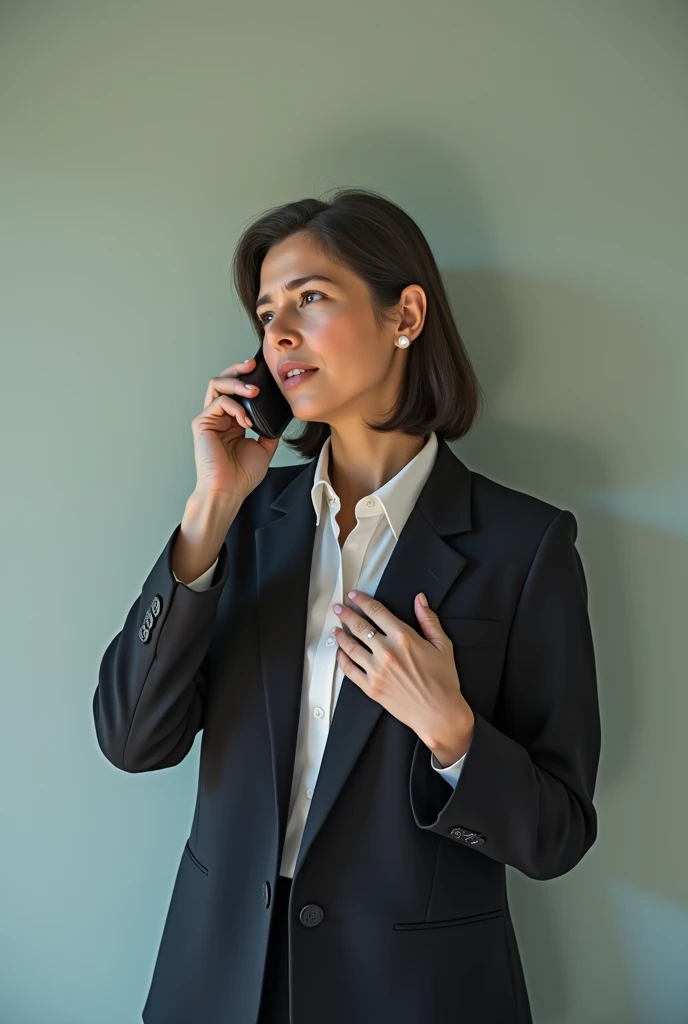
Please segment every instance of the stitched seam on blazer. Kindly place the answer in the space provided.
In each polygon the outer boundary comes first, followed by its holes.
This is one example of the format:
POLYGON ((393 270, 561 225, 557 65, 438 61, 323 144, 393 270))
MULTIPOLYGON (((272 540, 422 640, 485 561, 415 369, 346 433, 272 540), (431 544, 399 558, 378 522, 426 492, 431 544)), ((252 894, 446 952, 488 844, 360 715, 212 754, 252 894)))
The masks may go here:
POLYGON ((530 565, 524 579, 522 586, 515 604, 514 609, 506 638, 505 649, 508 652, 509 645, 514 624, 516 620, 523 595, 529 580, 539 553, 550 530, 562 515, 566 514, 566 510, 561 510, 550 522, 544 531, 535 551, 530 565))
MULTIPOLYGON (((196 796, 198 804, 196 815, 196 831, 194 839, 194 848, 198 848, 198 843, 200 832, 201 797, 201 778, 200 767, 198 773, 197 792, 197 796, 196 796)), ((205 706, 204 708, 204 716, 205 714, 205 706)))
MULTIPOLYGON (((170 615, 175 594, 182 583, 175 580, 174 584, 174 588, 170 597, 166 614, 159 624, 159 628, 152 653, 151 663, 142 683, 133 713, 131 719, 130 724, 124 744, 122 754, 122 765, 125 764, 126 751, 135 720, 138 709, 148 678, 157 659, 157 649, 161 633, 170 615)), ((139 606, 141 602, 142 594, 139 600, 139 606)))
MULTIPOLYGON (((156 659, 157 645, 157 639, 156 637, 155 647, 152 651, 152 656, 150 665, 142 683, 131 718, 129 728, 124 743, 122 751, 122 766, 124 767, 126 760, 126 752, 131 733, 141 699, 146 683, 156 659)), ((140 607, 142 595, 139 598, 139 604, 136 608, 140 607)), ((169 615, 169 608, 165 617, 166 619, 169 615)), ((172 597, 169 602, 171 606, 172 597)), ((177 585, 175 583, 175 590, 177 585)))
POLYGON ((185 851, 192 861, 197 868, 202 871, 205 875, 209 874, 208 868, 196 857, 190 847, 188 839, 185 846, 185 851))
MULTIPOLYGON (((179 587, 185 585, 175 580, 175 585, 169 600, 167 614, 160 619, 158 635, 155 640, 155 646, 152 650, 152 658, 151 663, 142 683, 136 702, 125 741, 122 754, 122 765, 124 762, 127 747, 138 709, 149 676, 153 667, 158 659, 157 651, 164 628, 171 614, 174 597, 179 587)), ((208 651, 206 653, 193 677, 195 679, 204 666, 206 662, 208 651)), ((189 646, 195 638, 196 634, 191 634, 189 638, 189 646)))
POLYGON ((441 846, 442 838, 438 837, 436 853, 430 890, 425 912, 424 919, 427 922, 430 906, 431 905, 438 865, 441 846))
POLYGON ((506 934, 506 921, 503 922, 502 934, 511 987, 514 1005, 514 1009, 518 1012, 520 1008, 519 1003, 519 999, 517 994, 513 968, 512 959, 506 934))

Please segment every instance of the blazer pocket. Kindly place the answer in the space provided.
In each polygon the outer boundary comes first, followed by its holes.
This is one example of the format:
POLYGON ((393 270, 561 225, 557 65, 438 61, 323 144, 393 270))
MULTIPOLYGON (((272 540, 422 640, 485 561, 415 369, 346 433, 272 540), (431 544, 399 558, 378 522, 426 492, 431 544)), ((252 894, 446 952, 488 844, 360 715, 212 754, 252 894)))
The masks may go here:
POLYGON ((441 625, 456 647, 493 648, 501 646, 504 634, 504 623, 498 620, 438 615, 441 625))
POLYGON ((185 847, 185 852, 195 866, 206 875, 208 875, 208 868, 199 861, 192 851, 189 844, 189 840, 187 840, 185 847))
POLYGON ((503 917, 503 910, 499 909, 491 911, 452 919, 445 919, 436 921, 424 922, 393 923, 393 929, 398 931, 419 930, 425 930, 464 925, 503 917))

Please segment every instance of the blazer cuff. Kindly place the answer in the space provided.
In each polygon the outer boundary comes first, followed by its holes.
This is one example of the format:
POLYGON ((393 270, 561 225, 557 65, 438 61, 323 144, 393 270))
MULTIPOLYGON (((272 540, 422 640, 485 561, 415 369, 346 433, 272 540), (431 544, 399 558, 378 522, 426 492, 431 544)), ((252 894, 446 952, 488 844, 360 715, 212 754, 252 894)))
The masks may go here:
POLYGON ((482 716, 474 712, 475 724, 469 748, 459 761, 445 769, 437 769, 434 756, 419 738, 413 755, 409 786, 409 791, 412 811, 417 825, 465 845, 480 847, 482 851, 495 856, 492 846, 490 831, 483 824, 484 815, 476 815, 473 801, 482 784, 481 777, 485 760, 490 758, 490 740, 484 734, 496 731, 482 716), (452 784, 453 774, 462 774, 462 784, 459 788, 452 784), (467 798, 463 792, 467 785, 471 788, 467 798), (448 794, 446 782, 453 786, 448 794))
POLYGON ((449 793, 438 772, 429 769, 428 749, 419 739, 413 755, 409 787, 412 812, 417 825, 463 845, 472 847, 500 862, 516 868, 531 878, 550 879, 563 874, 576 864, 596 834, 594 807, 557 779, 535 765, 525 747, 503 733, 479 714, 475 713, 474 735, 462 768, 461 784, 449 793))
POLYGON ((132 772, 150 771, 178 764, 187 753, 202 722, 203 663, 212 639, 219 602, 229 574, 227 542, 223 544, 215 571, 216 582, 200 594, 175 579, 171 564, 172 551, 181 527, 180 523, 171 534, 163 550, 143 583, 139 597, 131 605, 122 628, 109 644, 102 658, 93 699, 93 713, 98 742, 107 759, 118 768, 132 772))

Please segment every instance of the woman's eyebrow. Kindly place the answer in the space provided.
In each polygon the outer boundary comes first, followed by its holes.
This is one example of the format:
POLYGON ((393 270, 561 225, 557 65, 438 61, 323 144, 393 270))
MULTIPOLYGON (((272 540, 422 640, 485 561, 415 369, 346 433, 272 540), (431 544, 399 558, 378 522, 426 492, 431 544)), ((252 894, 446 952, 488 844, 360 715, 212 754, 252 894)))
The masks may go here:
MULTIPOLYGON (((297 278, 286 283, 284 287, 284 291, 291 291, 312 280, 318 280, 327 282, 336 285, 336 281, 324 275, 315 274, 297 278)), ((257 299, 256 310, 263 304, 271 302, 272 300, 269 294, 265 293, 257 299)))

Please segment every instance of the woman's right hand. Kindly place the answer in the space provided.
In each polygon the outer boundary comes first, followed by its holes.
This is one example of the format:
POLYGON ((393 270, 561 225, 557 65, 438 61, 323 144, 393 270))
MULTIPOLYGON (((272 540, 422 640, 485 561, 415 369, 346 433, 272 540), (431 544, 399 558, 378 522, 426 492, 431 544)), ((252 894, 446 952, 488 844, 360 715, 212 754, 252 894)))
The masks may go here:
POLYGON ((252 424, 242 404, 231 396, 238 393, 248 396, 256 396, 260 390, 255 384, 252 388, 236 378, 239 374, 249 372, 256 363, 251 357, 247 362, 230 365, 221 375, 210 380, 202 412, 192 420, 197 481, 195 491, 204 498, 225 496, 242 502, 264 478, 280 438, 248 438, 244 430, 252 424))

